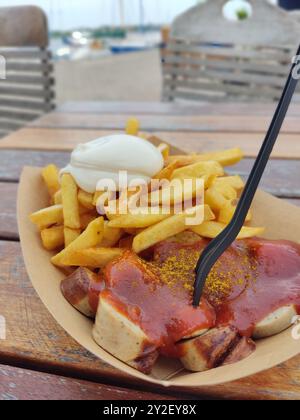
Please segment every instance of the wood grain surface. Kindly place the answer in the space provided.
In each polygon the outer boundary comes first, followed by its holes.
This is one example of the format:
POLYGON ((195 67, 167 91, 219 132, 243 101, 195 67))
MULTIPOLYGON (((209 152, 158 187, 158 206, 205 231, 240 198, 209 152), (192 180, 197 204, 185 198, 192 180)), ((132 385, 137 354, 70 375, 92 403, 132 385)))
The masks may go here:
MULTIPOLYGON (((121 132, 121 130, 97 130, 83 129, 79 130, 73 129, 53 129, 28 127, 13 133, 0 141, 0 149, 46 150, 57 151, 71 151, 80 143, 84 143, 99 137, 121 132)), ((182 148, 188 152, 200 152, 217 150, 237 147, 241 147, 247 157, 256 157, 262 144, 264 137, 262 133, 236 132, 181 132, 155 131, 152 134, 168 142, 175 147, 182 148)), ((278 141, 274 149, 273 158, 300 159, 300 149, 299 134, 282 133, 279 137, 278 141)))
POLYGON ((86 381, 48 374, 41 373, 23 369, 0 365, 0 374, 1 378, 0 385, 0 400, 8 401, 25 400, 106 400, 112 401, 116 400, 129 401, 143 401, 148 400, 152 401, 175 400, 180 399, 175 397, 128 389, 100 384, 86 381))
POLYGON ((0 182, 18 182, 23 168, 25 166, 43 167, 51 163, 55 163, 58 167, 62 168, 69 162, 70 158, 70 152, 48 152, 32 151, 28 150, 26 151, 9 149, 11 150, 0 150, 0 182))
MULTIPOLYGON (((240 173, 245 179, 250 171, 275 105, 223 104, 214 105, 205 103, 191 105, 155 103, 69 103, 60 107, 52 114, 0 141, 0 315, 5 317, 7 324, 7 340, 0 340, 0 364, 13 366, 0 366, 0 399, 104 399, 154 399, 195 397, 199 398, 300 400, 300 356, 278 367, 243 380, 216 387, 185 390, 179 389, 165 389, 140 382, 109 366, 86 351, 61 329, 45 308, 32 287, 26 273, 20 247, 15 213, 17 185, 23 166, 44 166, 49 163, 55 163, 61 168, 69 161, 71 148, 79 142, 87 141, 123 128, 128 116, 137 115, 147 130, 156 133, 177 147, 190 151, 201 151, 240 146, 246 150, 247 158, 236 166, 227 170, 231 173, 240 173)), ((269 164, 262 182, 262 188, 295 204, 300 205, 299 177, 300 173, 300 104, 293 104, 272 160, 269 164)))
MULTIPOLYGON (((234 115, 210 115, 188 116, 180 115, 176 116, 162 115, 144 115, 139 113, 134 115, 139 120, 142 130, 147 131, 165 131, 202 132, 241 132, 245 131, 250 132, 266 132, 270 122, 270 116, 242 116, 238 114, 234 115)), ((32 127, 45 128, 88 129, 100 129, 109 130, 124 129, 127 121, 133 115, 128 113, 120 115, 102 114, 84 114, 68 113, 52 112, 28 124, 32 127)), ((281 131, 284 133, 299 133, 300 125, 298 116, 289 116, 285 121, 281 131)))
MULTIPOLYGON (((117 102, 111 101, 101 102, 82 101, 78 102, 67 102, 57 107, 56 111, 63 113, 80 113, 89 114, 93 113, 102 114, 113 114, 118 115, 123 114, 140 115, 138 114, 162 115, 199 115, 203 114, 210 115, 240 115, 252 115, 256 116, 261 115, 271 116, 276 107, 276 103, 253 103, 249 104, 245 103, 208 103, 210 102, 186 103, 183 104, 178 102, 168 103, 146 102, 142 103, 138 102, 117 102)), ((300 104, 294 101, 289 110, 289 115, 300 115, 300 104)))
POLYGON ((18 229, 16 217, 16 205, 17 189, 18 185, 11 183, 0 183, 0 239, 18 239, 18 229))

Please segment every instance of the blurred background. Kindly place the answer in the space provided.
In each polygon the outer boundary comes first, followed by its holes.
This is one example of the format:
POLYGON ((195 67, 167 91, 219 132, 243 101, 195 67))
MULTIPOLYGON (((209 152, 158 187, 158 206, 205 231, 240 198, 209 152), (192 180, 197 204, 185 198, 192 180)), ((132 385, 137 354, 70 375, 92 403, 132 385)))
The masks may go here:
MULTIPOLYGON (((41 7, 45 12, 48 18, 50 41, 50 48, 53 55, 56 97, 57 103, 73 100, 114 100, 159 101, 161 97, 162 76, 159 47, 167 40, 170 26, 176 17, 197 4, 205 2, 204 0, 57 0, 30 0, 30 4, 41 7)), ((286 9, 297 9, 300 5, 300 1, 281 0, 278 5, 277 0, 259 0, 272 3, 286 9)), ((28 0, 0 0, 0 7, 16 6, 28 4, 28 0)), ((214 26, 213 18, 208 24, 214 26)), ((207 0, 208 3, 216 0, 207 0)))

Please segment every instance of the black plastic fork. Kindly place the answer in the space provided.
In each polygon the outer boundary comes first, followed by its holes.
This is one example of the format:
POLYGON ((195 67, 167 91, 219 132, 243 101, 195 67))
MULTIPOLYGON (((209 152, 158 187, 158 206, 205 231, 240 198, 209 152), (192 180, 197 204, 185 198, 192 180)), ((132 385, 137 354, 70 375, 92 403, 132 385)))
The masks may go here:
POLYGON ((232 244, 236 239, 240 232, 244 224, 258 187, 261 180, 279 134, 300 77, 299 69, 300 55, 300 46, 298 51, 285 86, 280 100, 263 144, 250 175, 238 204, 233 218, 229 225, 213 240, 210 243, 202 253, 198 262, 196 269, 196 279, 194 287, 194 294, 193 303, 196 308, 199 305, 207 277, 214 265, 221 256, 232 244))

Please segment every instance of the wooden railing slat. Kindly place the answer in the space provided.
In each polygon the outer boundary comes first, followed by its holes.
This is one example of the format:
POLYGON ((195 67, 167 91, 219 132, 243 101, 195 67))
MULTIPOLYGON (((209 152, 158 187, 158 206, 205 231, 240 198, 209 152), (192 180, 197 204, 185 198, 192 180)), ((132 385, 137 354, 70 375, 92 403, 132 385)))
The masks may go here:
POLYGON ((49 73, 53 71, 53 65, 47 62, 33 62, 27 61, 29 62, 18 61, 20 62, 14 61, 15 62, 8 61, 6 65, 6 72, 7 76, 10 76, 11 72, 18 73, 49 73))
POLYGON ((167 46, 165 50, 164 49, 165 54, 172 53, 195 53, 209 55, 214 56, 220 56, 226 58, 239 58, 257 60, 261 60, 262 56, 266 60, 273 60, 285 62, 291 62, 291 57, 290 52, 276 52, 273 50, 264 49, 260 50, 256 49, 257 50, 250 49, 234 48, 211 46, 195 45, 187 43, 178 44, 170 42, 167 46))
POLYGON ((285 83, 286 77, 293 55, 291 48, 276 48, 263 46, 249 47, 238 45, 215 45, 172 39, 162 51, 163 71, 164 80, 163 99, 169 101, 180 99, 198 101, 208 100, 215 101, 238 98, 242 100, 252 100, 256 95, 262 101, 266 99, 277 100, 285 83), (192 88, 191 92, 185 91, 192 88))
POLYGON ((24 121, 20 121, 6 120, 1 119, 1 116, 0 118, 0 128, 5 130, 12 131, 13 131, 20 128, 24 126, 24 121))
POLYGON ((44 76, 33 75, 15 74, 11 74, 7 79, 2 81, 1 83, 4 84, 25 84, 25 85, 29 84, 37 86, 37 85, 44 86, 49 86, 53 85, 54 81, 54 79, 50 77, 44 76))
MULTIPOLYGON (((16 110, 12 109, 8 110, 4 110, 0 108, 0 118, 14 119, 27 121, 31 121, 39 116, 40 116, 40 112, 38 110, 36 111, 31 110, 28 112, 27 110, 21 111, 23 110, 16 110)), ((1 102, 0 105, 1 107, 1 102)))
POLYGON ((174 68, 168 69, 164 68, 163 71, 164 76, 169 75, 170 77, 175 76, 182 77, 199 78, 204 79, 206 78, 210 80, 214 79, 224 81, 233 82, 237 82, 249 84, 255 84, 265 86, 274 86, 280 88, 284 87, 283 86, 286 78, 267 75, 257 75, 242 73, 223 72, 204 70, 199 69, 181 68, 174 68))
POLYGON ((279 88, 268 86, 251 86, 251 90, 249 93, 249 84, 225 83, 221 80, 216 81, 214 82, 210 80, 206 79, 201 80, 185 79, 180 79, 175 82, 169 77, 165 77, 164 81, 166 86, 172 88, 176 82, 176 88, 183 88, 195 90, 203 89, 212 90, 221 90, 228 93, 238 93, 242 92, 251 95, 253 94, 252 90, 256 90, 255 94, 262 92, 260 95, 268 94, 269 93, 276 96, 283 91, 279 88))
POLYGON ((218 70, 238 70, 242 71, 246 73, 266 73, 279 76, 286 76, 289 67, 287 64, 279 65, 277 61, 269 64, 261 63, 254 63, 250 61, 232 60, 214 60, 199 56, 198 58, 194 56, 181 55, 171 56, 166 56, 164 59, 164 68, 168 69, 172 68, 172 65, 195 66, 218 70))
POLYGON ((21 100, 15 99, 10 99, 4 98, 0 100, 0 108, 3 107, 9 107, 23 109, 37 110, 47 112, 52 110, 53 108, 53 104, 39 101, 27 100, 19 99, 21 100))
POLYGON ((4 86, 0 84, 0 104, 2 99, 1 96, 12 96, 25 97, 38 98, 42 98, 46 100, 51 100, 54 96, 54 92, 50 91, 52 90, 45 89, 23 88, 25 87, 15 88, 17 87, 4 86))
POLYGON ((0 55, 4 56, 7 60, 12 60, 10 61, 22 59, 31 60, 47 60, 51 58, 51 52, 46 50, 42 50, 39 48, 0 48, 0 55))

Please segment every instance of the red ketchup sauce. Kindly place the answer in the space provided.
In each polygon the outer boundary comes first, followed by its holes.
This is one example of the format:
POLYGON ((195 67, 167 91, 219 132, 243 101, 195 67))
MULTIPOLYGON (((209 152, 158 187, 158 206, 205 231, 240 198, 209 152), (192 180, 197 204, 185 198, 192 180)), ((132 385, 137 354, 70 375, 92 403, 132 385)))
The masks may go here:
POLYGON ((99 295, 105 288, 105 284, 103 275, 98 276, 98 277, 97 281, 91 281, 89 285, 88 292, 88 298, 89 304, 91 308, 94 312, 96 315, 99 302, 99 295))
POLYGON ((130 251, 126 251, 122 258, 109 265, 106 269, 106 282, 107 290, 103 292, 107 298, 114 303, 117 308, 143 329, 154 344, 160 349, 161 353, 171 357, 180 357, 174 344, 199 329, 209 328, 215 324, 215 312, 204 298, 196 310, 191 304, 191 293, 183 285, 172 282, 168 283, 159 276, 159 270, 154 266, 140 259, 130 251))
POLYGON ((226 300, 216 307, 217 313, 217 323, 220 325, 232 324, 239 330, 242 335, 251 336, 255 325, 276 310, 284 306, 295 305, 297 312, 300 313, 300 245, 286 241, 270 241, 259 239, 252 239, 244 242, 245 250, 253 262, 253 270, 249 274, 249 279, 246 287, 244 291, 237 299, 231 300, 226 300))
POLYGON ((271 313, 283 306, 294 305, 300 310, 300 245, 286 241, 270 241, 259 239, 237 241, 219 260, 208 277, 203 299, 198 309, 192 307, 192 296, 195 277, 194 270, 201 251, 207 246, 208 241, 199 239, 191 243, 184 243, 174 240, 162 242, 154 247, 151 262, 144 261, 128 250, 122 257, 108 265, 105 272, 106 286, 104 293, 116 306, 121 311, 142 328, 164 355, 171 357, 179 357, 175 343, 199 330, 216 326, 234 325, 242 335, 251 336, 255 325, 271 313))

